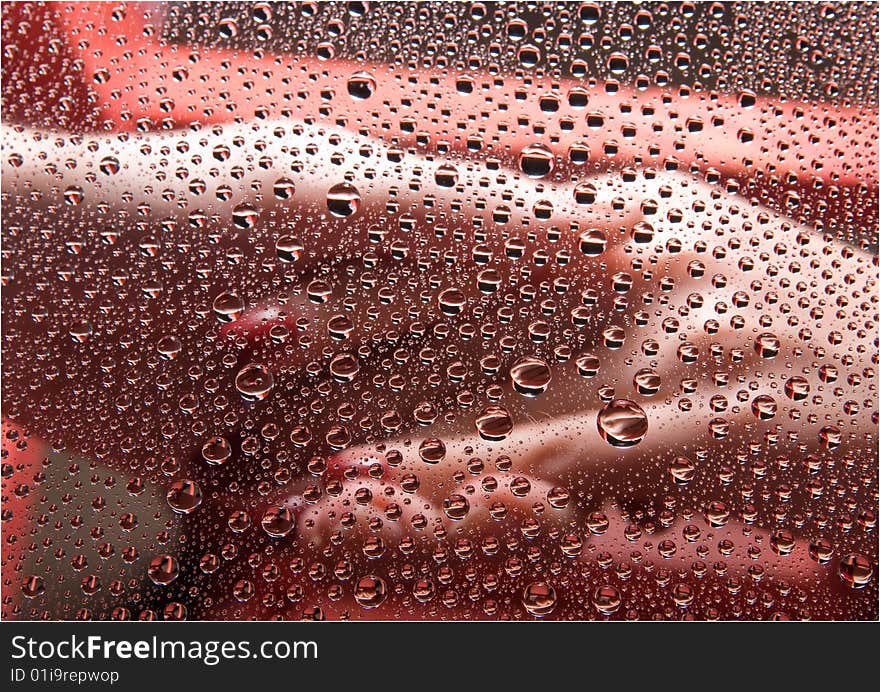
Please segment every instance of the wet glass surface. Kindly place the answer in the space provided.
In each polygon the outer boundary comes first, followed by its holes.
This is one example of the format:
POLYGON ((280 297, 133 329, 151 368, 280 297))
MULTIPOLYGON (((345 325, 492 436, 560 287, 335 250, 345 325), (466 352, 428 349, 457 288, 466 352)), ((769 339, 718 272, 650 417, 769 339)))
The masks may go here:
POLYGON ((13 619, 877 619, 877 8, 869 4, 647 3, 22 3, 3 4, 2 189, 3 618, 13 619))

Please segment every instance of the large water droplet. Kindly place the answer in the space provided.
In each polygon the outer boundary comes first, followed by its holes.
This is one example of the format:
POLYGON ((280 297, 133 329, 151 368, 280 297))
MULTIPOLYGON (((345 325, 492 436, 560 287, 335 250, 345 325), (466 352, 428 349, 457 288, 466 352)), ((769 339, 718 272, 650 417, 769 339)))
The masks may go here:
POLYGON ((519 160, 520 169, 531 178, 542 178, 550 174, 554 168, 554 156, 551 150, 544 145, 536 144, 525 146, 520 155, 519 160))
POLYGON ((636 403, 626 399, 614 399, 601 409, 597 417, 597 426, 600 434, 604 440, 613 446, 620 447, 631 447, 641 442, 648 430, 648 419, 644 410, 636 403))
POLYGON ((532 615, 538 617, 544 616, 552 612, 556 605, 557 601, 557 597, 555 589, 545 582, 533 582, 525 588, 522 597, 522 602, 527 611, 532 615))
POLYGON ((357 603, 366 609, 372 609, 381 605, 385 600, 387 596, 387 587, 385 581, 380 577, 373 575, 368 575, 359 579, 355 588, 354 596, 357 603))
POLYGON ((258 364, 249 364, 240 370, 235 379, 235 385, 242 398, 248 401, 257 401, 265 399, 268 396, 274 385, 274 378, 272 374, 265 366, 258 364))
POLYGON ((483 439, 491 441, 500 441, 506 438, 513 430, 513 421, 510 413, 504 407, 492 405, 483 409, 478 415, 475 422, 477 431, 483 439))
POLYGON ((352 185, 348 183, 340 183, 331 187, 327 194, 327 207, 331 214, 336 217, 343 218, 351 216, 359 210, 361 202, 361 196, 358 190, 352 185))
POLYGON ((350 96, 356 100, 365 100, 372 96, 376 89, 376 82, 373 76, 363 70, 350 76, 347 82, 347 90, 350 96))
POLYGON ((203 444, 201 452, 202 457, 208 464, 215 465, 223 465, 228 461, 232 454, 232 449, 230 443, 223 437, 218 436, 210 439, 203 444))
POLYGON ((212 305, 215 315, 220 322, 227 323, 237 320, 245 310, 245 304, 243 299, 235 293, 229 292, 223 292, 216 297, 212 305))
POLYGON ((520 359, 511 367, 510 376, 516 391, 526 396, 535 397, 546 391, 552 376, 551 368, 547 362, 536 357, 528 356, 520 359))
POLYGON ((183 479, 174 482, 167 491, 166 498, 168 504, 175 513, 184 514, 188 514, 194 511, 202 502, 202 493, 200 488, 193 480, 183 479))
POLYGON ((148 576, 155 585, 166 586, 176 580, 180 572, 178 561, 173 556, 166 554, 161 554, 152 559, 148 567, 148 576))
POLYGON ((270 507, 264 514, 261 520, 261 525, 266 534, 274 538, 287 536, 293 530, 295 522, 293 515, 289 509, 285 507, 270 507))

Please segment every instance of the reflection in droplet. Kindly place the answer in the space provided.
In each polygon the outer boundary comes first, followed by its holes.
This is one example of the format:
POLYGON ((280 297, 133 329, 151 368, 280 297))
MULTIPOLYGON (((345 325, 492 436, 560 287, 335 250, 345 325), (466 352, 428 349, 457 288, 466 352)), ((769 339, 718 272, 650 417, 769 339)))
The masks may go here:
POLYGON ((555 589, 545 582, 533 582, 525 588, 522 597, 522 602, 527 611, 534 616, 539 617, 549 614, 554 610, 557 602, 557 597, 555 589))
POLYGON ((762 358, 768 359, 773 358, 778 355, 781 347, 779 338, 775 335, 771 333, 762 333, 756 337, 754 344, 755 352, 762 358))
POLYGON ((644 410, 636 403, 626 399, 614 399, 601 409, 597 417, 597 426, 600 434, 604 440, 613 446, 620 447, 631 447, 641 442, 648 430, 648 419, 644 410))
POLYGON ((493 405, 483 409, 478 415, 475 422, 477 431, 483 439, 491 441, 500 441, 507 437, 513 430, 513 421, 511 415, 505 408, 493 405))
POLYGON ((304 247, 301 241, 296 237, 289 235, 282 235, 276 242, 276 252, 278 257, 281 261, 290 263, 297 262, 302 256, 304 247))
POLYGON ((357 603, 362 607, 366 609, 371 609, 379 607, 387 597, 387 585, 383 579, 374 575, 368 575, 359 579, 355 587, 354 596, 357 603))
POLYGON ((265 399, 268 396, 274 385, 274 378, 272 374, 266 367, 259 364, 249 364, 240 370, 235 379, 235 385, 242 398, 248 401, 257 401, 265 399))
POLYGON ((166 554, 155 556, 148 566, 148 575, 150 579, 155 585, 166 586, 176 580, 180 572, 178 561, 173 556, 166 554))
POLYGON ((842 580, 853 589, 860 589, 865 587, 870 581, 873 574, 873 568, 868 558, 863 555, 856 553, 851 553, 841 558, 839 566, 839 575, 842 580))
POLYGON ((203 444, 201 452, 203 458, 209 465, 223 465, 228 461, 232 454, 232 448, 228 441, 223 437, 218 437, 211 438, 203 444))
POLYGON ((202 492, 198 485, 192 480, 184 479, 175 481, 170 487, 166 495, 166 499, 168 504, 175 513, 184 514, 189 514, 199 507, 202 501, 202 492))
POLYGON ((516 390, 525 396, 534 397, 546 391, 552 376, 552 372, 548 363, 540 358, 530 356, 519 359, 511 368, 510 376, 516 390))
POLYGON ((597 611, 605 616, 614 614, 620 607, 622 601, 620 593, 614 586, 604 585, 596 588, 592 595, 592 602, 597 611))
POLYGON ((531 178, 542 178, 551 173, 554 167, 554 156, 551 150, 545 146, 540 144, 534 144, 525 147, 520 154, 519 162, 520 168, 525 174, 531 178))
POLYGON ((469 511, 470 507, 467 498, 459 494, 454 494, 443 500, 443 509, 446 516, 455 521, 459 521, 465 518, 469 511))
POLYGON ((238 319, 244 311, 246 306, 243 299, 237 294, 230 292, 224 292, 217 295, 212 306, 218 321, 225 323, 231 322, 238 319))
POLYGON ((270 507, 264 514, 261 520, 261 525, 266 534, 273 538, 277 538, 286 536, 294 529, 294 519, 290 510, 285 507, 270 507))
POLYGON ((340 353, 333 358, 330 364, 330 372, 337 381, 344 382, 349 382, 355 378, 360 369, 360 365, 357 357, 349 353, 340 353))
POLYGON ((347 90, 350 96, 356 100, 365 100, 371 97, 376 89, 376 81, 373 76, 363 70, 351 75, 347 81, 347 90))
POLYGON ((361 202, 361 196, 358 190, 352 185, 348 183, 340 183, 333 186, 328 190, 327 197, 327 208, 333 216, 341 218, 349 217, 358 212, 361 202))

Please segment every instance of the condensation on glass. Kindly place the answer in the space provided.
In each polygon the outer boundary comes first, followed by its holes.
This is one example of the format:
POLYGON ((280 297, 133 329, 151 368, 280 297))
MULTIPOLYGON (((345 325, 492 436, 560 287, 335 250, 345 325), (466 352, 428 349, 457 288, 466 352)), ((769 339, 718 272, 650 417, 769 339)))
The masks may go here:
POLYGON ((877 619, 878 330, 877 7, 868 3, 20 3, 3 4, 2 241, 2 617, 12 619, 877 619))

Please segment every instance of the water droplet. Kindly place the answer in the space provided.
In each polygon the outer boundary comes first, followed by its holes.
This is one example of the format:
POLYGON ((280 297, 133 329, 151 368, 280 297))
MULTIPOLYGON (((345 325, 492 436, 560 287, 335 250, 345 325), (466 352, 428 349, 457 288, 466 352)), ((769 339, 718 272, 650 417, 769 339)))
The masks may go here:
POLYGON ((674 482, 679 485, 685 485, 691 481, 695 474, 695 465, 691 460, 685 457, 677 457, 669 464, 669 472, 674 482))
POLYGON ((660 376, 654 370, 647 368, 643 368, 636 372, 633 379, 633 384, 637 392, 644 396, 653 396, 660 390, 661 384, 660 376))
POLYGON ((706 518, 709 524, 714 528, 720 528, 728 523, 730 516, 730 510, 726 503, 716 500, 708 503, 705 512, 706 518))
POLYGON ((444 164, 439 166, 435 173, 435 181, 439 187, 450 188, 455 186, 458 180, 458 172, 454 166, 448 164, 444 164))
POLYGON ((248 401, 259 401, 264 399, 268 396, 274 385, 274 378, 272 374, 265 366, 258 364, 249 364, 240 370, 235 379, 235 385, 242 398, 248 401))
POLYGON ((352 321, 347 315, 339 314, 330 318, 327 323, 327 328, 328 332, 333 339, 340 340, 347 339, 354 329, 354 325, 352 321))
POLYGON ((355 588, 354 596, 357 603, 365 609, 371 609, 379 607, 385 600, 387 596, 387 587, 385 581, 380 577, 373 575, 368 575, 359 579, 355 588))
POLYGON ((162 554, 152 559, 148 567, 148 576, 155 585, 166 586, 176 580, 180 572, 178 561, 172 555, 162 554))
POLYGON ((446 447, 443 441, 437 438, 428 438, 423 440, 419 447, 419 456, 425 462, 431 464, 437 464, 445 458, 446 454, 446 447))
POLYGON ((43 578, 39 576, 30 576, 22 583, 22 594, 29 599, 33 599, 43 594, 45 590, 45 584, 43 578))
POLYGON ((511 367, 510 376, 516 391, 528 397, 535 397, 546 391, 552 376, 551 368, 547 362, 536 357, 529 356, 521 358, 511 367))
POLYGON ((776 357, 779 354, 781 346, 779 338, 775 335, 771 333, 762 333, 757 336, 755 340, 754 347, 755 352, 762 358, 768 359, 776 357))
POLYGON ((333 358, 330 364, 330 372, 337 381, 344 382, 352 381, 357 375, 360 369, 360 365, 358 359, 353 354, 347 353, 340 353, 333 358))
POLYGON ((304 246, 300 239, 290 235, 282 235, 276 242, 276 253, 279 259, 283 262, 291 263, 299 261, 303 255, 304 246))
POLYGON ((578 372, 582 377, 589 378, 596 376, 599 370, 600 364, 599 359, 595 354, 581 354, 576 360, 576 365, 578 372))
POLYGON ((820 536, 810 541, 808 551, 810 558, 820 564, 827 564, 832 558, 835 552, 833 544, 825 538, 820 536))
POLYGON ((347 82, 347 90, 350 96, 356 100, 365 100, 371 97, 376 89, 376 82, 373 76, 363 70, 350 76, 347 82))
POLYGON ((489 441, 500 441, 506 438, 513 430, 513 421, 509 412, 505 408, 498 406, 492 405, 483 409, 478 415, 475 422, 477 431, 482 438, 489 441))
POLYGON ((236 294, 231 292, 223 292, 217 296, 213 302, 212 308, 218 321, 225 323, 233 322, 239 318, 246 308, 244 300, 236 294))
POLYGON ((803 377, 797 376, 793 376, 786 381, 784 389, 786 396, 794 401, 801 401, 807 398, 811 390, 809 382, 803 377))
POLYGON ((168 504, 174 512, 181 514, 188 514, 194 511, 202 503, 202 492, 198 485, 192 480, 184 479, 176 481, 172 484, 167 492, 166 497, 168 504))
POLYGON ((438 297, 438 305, 442 312, 447 315, 455 315, 459 314, 466 303, 466 296, 462 291, 456 288, 450 288, 441 292, 438 297))
POLYGON ((349 217, 358 212, 361 202, 361 196, 358 190, 352 185, 348 183, 340 183, 331 187, 327 194, 327 208, 333 216, 341 218, 349 217))
POLYGON ((240 204, 233 208, 232 214, 233 224, 238 228, 245 230, 250 230, 254 228, 259 217, 259 211, 254 207, 248 204, 240 204))
POLYGON ((863 555, 856 553, 851 553, 841 558, 839 566, 839 575, 842 580, 853 589, 860 589, 865 587, 869 582, 873 574, 873 569, 868 558, 863 555))
POLYGON ((555 608, 557 601, 557 597, 555 589, 545 582, 534 582, 527 586, 523 592, 522 598, 522 602, 527 611, 532 615, 536 617, 541 617, 550 614, 555 608))
POLYGON ((632 238, 635 243, 642 244, 646 244, 652 242, 654 235, 654 229, 652 225, 646 222, 642 221, 635 224, 632 231, 632 238))
POLYGON ((295 184, 290 180, 286 178, 280 178, 273 184, 273 193, 276 198, 282 200, 287 200, 292 198, 295 193, 295 184))
POLYGON ((169 360, 176 358, 182 349, 182 342, 176 335, 166 335, 157 342, 156 349, 162 358, 169 360))
POLYGON ((228 461, 232 454, 232 447, 225 438, 217 436, 210 439, 203 444, 201 452, 202 457, 208 464, 215 465, 223 465, 228 461))
POLYGON ((286 536, 294 529, 294 517, 288 508, 284 507, 270 507, 264 514, 261 520, 261 525, 266 534, 274 538, 278 538, 286 536))
POLYGON ((76 343, 85 343, 93 333, 93 328, 90 322, 84 321, 78 321, 73 323, 69 329, 69 334, 72 341, 76 343))
POLYGON ((620 593, 617 588, 609 585, 603 585, 596 588, 592 595, 592 602, 597 611, 606 616, 614 614, 620 607, 622 601, 620 593))
POLYGON ((519 158, 520 169, 530 178, 542 178, 548 175, 553 171, 555 160, 552 151, 545 146, 540 144, 533 144, 525 147, 522 151, 519 158))
POLYGON ((777 403, 770 395, 759 395, 754 398, 751 404, 751 409, 754 416, 760 420, 769 420, 776 416, 777 408, 777 403))
POLYGON ((101 161, 99 165, 99 170, 106 175, 114 175, 118 173, 120 169, 120 163, 118 158, 114 156, 106 156, 101 161))
POLYGON ((772 551, 781 556, 785 556, 792 553, 796 546, 796 542, 793 533, 785 529, 777 529, 772 532, 770 538, 770 546, 772 551))
POLYGON ((443 500, 443 509, 445 514, 451 519, 455 521, 459 521, 465 518, 469 511, 470 507, 467 498, 459 494, 454 494, 443 500))
POLYGON ((605 441, 616 447, 631 447, 641 442, 648 430, 648 419, 644 410, 636 403, 626 399, 614 399, 601 409, 597 417, 597 426, 600 434, 605 441))

